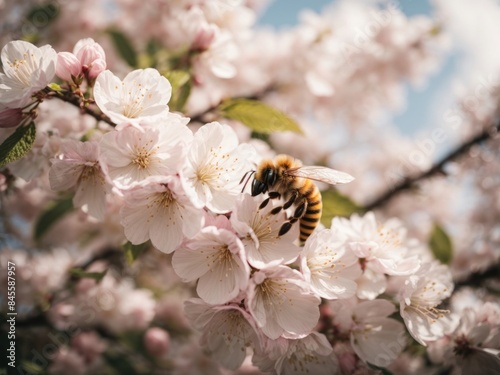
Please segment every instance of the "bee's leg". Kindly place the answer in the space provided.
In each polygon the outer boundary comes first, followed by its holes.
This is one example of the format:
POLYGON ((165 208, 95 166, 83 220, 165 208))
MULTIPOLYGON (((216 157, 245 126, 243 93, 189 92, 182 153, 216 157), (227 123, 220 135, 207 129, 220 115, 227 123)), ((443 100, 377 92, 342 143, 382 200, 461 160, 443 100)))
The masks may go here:
POLYGON ((298 220, 299 219, 303 216, 306 210, 307 203, 306 200, 303 200, 297 207, 292 217, 293 218, 298 220))
POLYGON ((264 209, 262 208, 266 207, 270 200, 271 199, 277 199, 281 198, 281 194, 277 192, 269 192, 268 194, 268 198, 267 198, 259 205, 259 209, 264 209))
POLYGON ((284 209, 288 209, 295 201, 297 199, 298 193, 297 191, 293 191, 293 192, 288 200, 283 206, 284 209))
MULTIPOLYGON (((298 204, 292 217, 287 220, 281 227, 279 232, 278 235, 281 236, 285 234, 291 229, 293 224, 299 220, 304 214, 306 210, 307 206, 307 201, 303 198, 299 199, 298 200, 298 204)), ((295 200, 297 196, 296 194, 294 200, 295 200)))
MULTIPOLYGON (((299 192, 295 191, 294 190, 289 199, 285 194, 284 199, 288 199, 283 206, 278 206, 271 210, 270 212, 271 214, 275 214, 279 213, 282 209, 287 209, 295 202, 299 192)), ((269 193, 269 198, 264 201, 259 208, 262 208, 266 206, 269 200, 270 197, 272 199, 277 198, 281 198, 280 194, 276 192, 269 193), (271 195, 271 194, 276 194, 272 196, 271 195)))

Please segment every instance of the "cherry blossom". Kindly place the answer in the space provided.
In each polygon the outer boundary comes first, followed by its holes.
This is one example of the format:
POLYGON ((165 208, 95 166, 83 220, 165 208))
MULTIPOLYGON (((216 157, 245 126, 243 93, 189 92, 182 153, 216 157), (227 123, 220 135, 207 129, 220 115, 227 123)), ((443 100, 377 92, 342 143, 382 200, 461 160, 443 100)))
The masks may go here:
POLYGON ((450 271, 446 266, 441 265, 434 263, 425 263, 416 274, 408 277, 405 282, 400 294, 400 313, 412 337, 426 347, 426 341, 433 341, 441 337, 455 327, 457 322, 455 316, 449 315, 449 311, 436 308, 443 300, 451 295, 453 288, 450 271))
POLYGON ((352 316, 353 322, 350 335, 351 345, 358 356, 365 361, 381 367, 386 367, 400 355, 406 344, 404 325, 396 320, 387 317, 396 311, 394 305, 385 300, 362 301, 354 307, 352 316))
POLYGON ((246 262, 243 244, 233 231, 229 229, 212 226, 206 226, 194 237, 188 241, 175 252, 172 259, 172 265, 177 274, 186 282, 198 280, 197 293, 205 302, 212 304, 222 304, 230 301, 239 295, 241 291, 246 289, 250 273, 250 268, 246 262))
POLYGON ((198 205, 205 206, 214 213, 224 213, 230 211, 234 206, 235 200, 241 192, 240 180, 244 173, 250 170, 251 166, 248 160, 252 157, 254 151, 251 146, 239 143, 237 136, 233 129, 227 125, 213 122, 202 126, 195 134, 193 141, 187 157, 187 163, 183 173, 186 179, 186 190, 198 205))
POLYGON ((169 81, 164 77, 155 69, 148 68, 135 70, 129 73, 122 81, 110 71, 106 70, 99 74, 96 80, 94 88, 94 97, 97 104, 103 113, 107 115, 117 125, 116 129, 120 130, 130 125, 144 132, 141 122, 150 122, 160 121, 167 116, 169 109, 167 104, 170 100, 172 88, 169 81))
POLYGON ((374 299, 386 289, 386 279, 384 274, 393 275, 410 275, 417 271, 421 265, 418 256, 410 254, 408 242, 406 238, 406 230, 398 219, 392 219, 382 224, 377 223, 375 215, 370 212, 361 217, 356 214, 352 215, 350 219, 335 217, 332 222, 332 228, 337 230, 344 234, 346 248, 351 251, 359 258, 365 272, 359 277, 357 295, 361 298, 374 299))
POLYGON ((326 299, 349 298, 356 294, 357 285, 354 280, 361 275, 361 268, 358 262, 358 258, 349 250, 344 247, 341 238, 341 233, 328 229, 316 231, 307 239, 301 254, 301 271, 304 275, 306 281, 310 283, 311 289, 321 297, 326 299))
POLYGON ((181 170, 184 162, 183 158, 186 152, 186 146, 191 142, 192 133, 185 125, 185 120, 177 116, 170 116, 172 121, 150 125, 147 132, 143 132, 134 127, 128 127, 120 131, 112 131, 103 135, 100 144, 103 161, 106 165, 109 176, 114 185, 120 189, 127 189, 151 176, 158 176, 173 175, 181 170))
POLYGON ((52 160, 52 164, 49 174, 49 178, 52 189, 56 191, 64 191, 76 187, 76 193, 73 199, 74 207, 81 207, 86 212, 97 219, 103 219, 106 206, 106 192, 109 188, 109 184, 106 180, 102 165, 99 160, 99 143, 95 141, 81 142, 69 140, 62 145, 60 157, 52 160))
POLYGON ((293 338, 303 337, 310 333, 318 321, 320 298, 313 294, 299 272, 286 266, 274 266, 255 272, 250 280, 246 304, 249 311, 264 334, 271 339, 275 339, 281 336, 293 338))
POLYGON ((247 194, 238 199, 237 203, 231 216, 231 222, 235 230, 240 236, 245 247, 246 255, 248 261, 251 266, 260 269, 268 266, 282 264, 288 264, 292 262, 297 258, 300 248, 293 243, 298 238, 298 226, 282 236, 278 236, 281 227, 285 220, 285 214, 281 212, 275 215, 270 213, 273 208, 272 203, 262 209, 258 209, 263 200, 263 196, 253 197, 247 194))
POLYGON ((178 177, 170 176, 163 177, 151 177, 135 187, 125 192, 125 205, 120 212, 121 220, 127 239, 134 244, 141 244, 150 239, 153 245, 162 252, 171 253, 180 246, 185 237, 190 238, 200 231, 203 224, 203 216, 185 194, 178 177))
POLYGON ((0 73, 0 104, 4 105, 9 108, 20 108, 32 102, 32 95, 37 92, 45 88, 51 81, 55 75, 57 55, 54 49, 48 45, 43 46, 39 48, 30 43, 23 41, 13 41, 8 43, 2 48, 1 55, 1 59, 4 73, 0 73))
POLYGON ((312 374, 329 375, 340 374, 339 364, 331 346, 325 336, 313 331, 312 333, 305 337, 298 339, 288 339, 280 338, 274 341, 267 340, 266 352, 258 350, 254 356, 253 361, 262 371, 269 372, 273 371, 277 374, 303 374, 308 373, 312 374))
POLYGON ((235 370, 241 366, 246 356, 246 348, 250 345, 259 345, 261 339, 254 322, 251 316, 245 311, 236 305, 215 306, 211 306, 197 299, 192 299, 185 302, 185 310, 188 317, 196 328, 202 332, 201 341, 201 345, 226 368, 235 370))
POLYGON ((106 69, 106 60, 105 53, 102 47, 91 38, 86 38, 78 41, 75 45, 72 53, 68 52, 62 52, 58 53, 58 60, 56 72, 57 76, 68 82, 79 83, 79 76, 83 73, 87 79, 93 80, 103 71, 106 69))

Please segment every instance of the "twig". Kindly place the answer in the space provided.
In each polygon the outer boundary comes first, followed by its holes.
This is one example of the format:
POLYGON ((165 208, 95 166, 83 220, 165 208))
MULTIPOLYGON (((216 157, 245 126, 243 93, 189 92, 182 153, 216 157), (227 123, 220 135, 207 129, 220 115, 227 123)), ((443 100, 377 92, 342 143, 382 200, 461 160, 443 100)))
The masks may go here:
POLYGON ((483 131, 457 147, 426 171, 414 176, 407 176, 400 182, 364 206, 365 210, 369 211, 382 206, 400 193, 413 187, 416 183, 438 174, 444 174, 443 167, 449 162, 457 159, 464 154, 469 151, 471 147, 493 137, 496 133, 500 131, 500 119, 497 119, 496 124, 483 130, 483 131))
POLYGON ((117 125, 111 121, 106 115, 98 113, 86 106, 82 106, 82 102, 79 97, 68 92, 61 93, 59 92, 54 95, 49 97, 54 97, 71 104, 81 109, 85 113, 93 117, 98 121, 103 121, 114 127, 117 125))

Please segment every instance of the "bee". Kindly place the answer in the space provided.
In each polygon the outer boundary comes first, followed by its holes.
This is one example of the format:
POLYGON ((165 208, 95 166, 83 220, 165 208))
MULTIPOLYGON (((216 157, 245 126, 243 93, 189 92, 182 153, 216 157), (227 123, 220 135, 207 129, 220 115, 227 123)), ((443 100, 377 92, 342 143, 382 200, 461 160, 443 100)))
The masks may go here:
POLYGON ((355 179, 347 173, 320 166, 303 166, 301 161, 288 155, 281 154, 272 159, 263 160, 254 171, 247 172, 243 177, 240 183, 244 181, 246 176, 250 173, 243 189, 244 190, 251 176, 255 175, 251 187, 251 195, 255 196, 268 192, 268 196, 258 208, 263 208, 269 203, 270 199, 278 199, 283 197, 285 204, 274 208, 269 213, 276 214, 294 205, 295 209, 293 215, 284 222, 279 231, 279 236, 286 234, 295 222, 300 221, 300 242, 304 243, 318 225, 321 217, 322 209, 322 195, 313 180, 327 183, 333 185, 340 183, 347 183, 355 179))

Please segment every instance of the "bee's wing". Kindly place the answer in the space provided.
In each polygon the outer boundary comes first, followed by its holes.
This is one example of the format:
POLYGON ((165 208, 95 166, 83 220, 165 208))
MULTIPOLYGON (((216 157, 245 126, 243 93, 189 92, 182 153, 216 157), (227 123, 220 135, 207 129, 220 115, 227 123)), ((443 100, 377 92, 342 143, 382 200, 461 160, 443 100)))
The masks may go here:
POLYGON ((323 182, 334 185, 341 183, 347 183, 353 181, 355 177, 353 177, 347 173, 335 170, 330 168, 319 166, 304 166, 297 168, 288 170, 287 173, 292 176, 301 177, 323 182))

